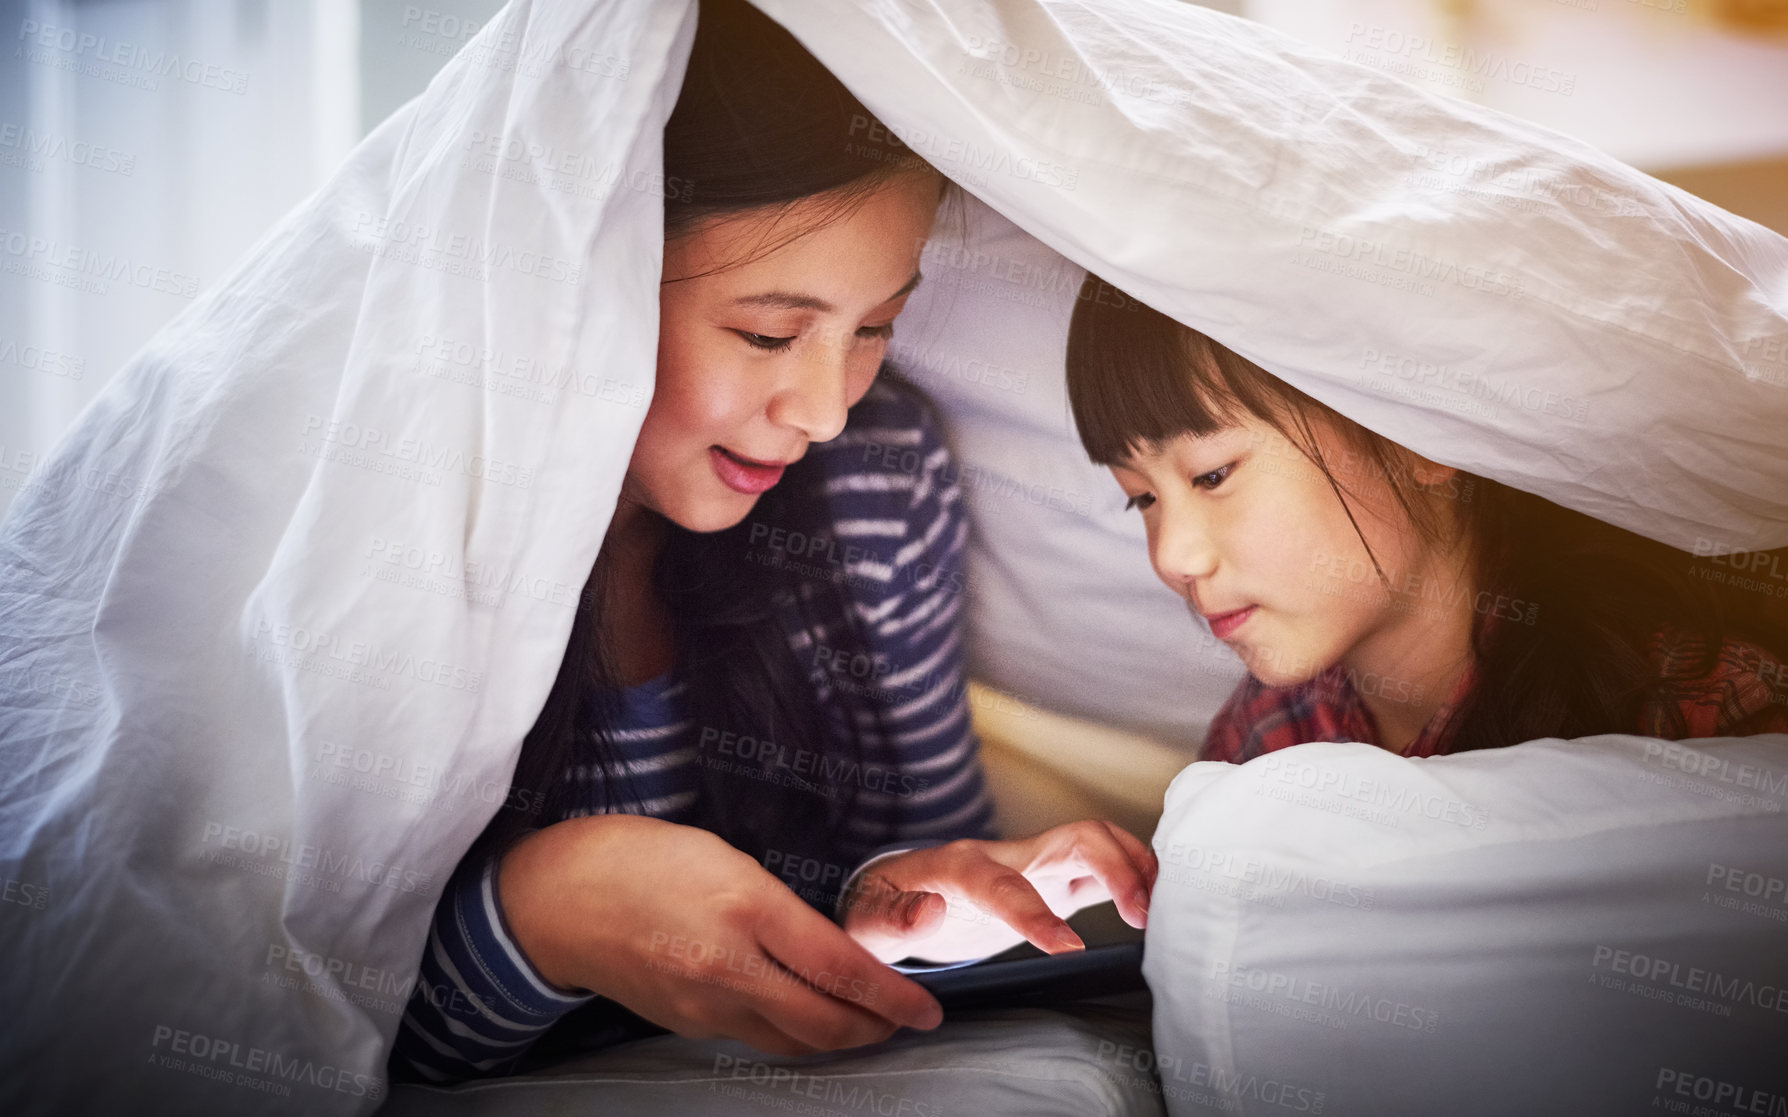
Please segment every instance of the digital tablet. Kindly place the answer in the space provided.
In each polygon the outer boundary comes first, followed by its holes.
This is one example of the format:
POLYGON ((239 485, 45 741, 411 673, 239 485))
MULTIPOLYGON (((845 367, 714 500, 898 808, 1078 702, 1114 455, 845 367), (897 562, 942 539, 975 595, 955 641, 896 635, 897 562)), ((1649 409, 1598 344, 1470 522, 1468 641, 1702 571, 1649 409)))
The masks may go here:
POLYGON ((1134 941, 1054 955, 1037 954, 1006 960, 993 959, 965 967, 907 974, 910 978, 931 992, 946 1012, 974 1008, 1044 1005, 1147 989, 1141 971, 1143 942, 1134 941))

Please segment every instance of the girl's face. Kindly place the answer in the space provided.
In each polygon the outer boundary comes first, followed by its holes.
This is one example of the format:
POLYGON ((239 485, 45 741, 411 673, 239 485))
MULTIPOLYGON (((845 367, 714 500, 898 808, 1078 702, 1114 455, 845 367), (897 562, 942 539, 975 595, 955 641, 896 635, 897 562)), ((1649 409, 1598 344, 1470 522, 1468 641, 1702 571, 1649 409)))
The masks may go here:
POLYGON ((884 357, 894 321, 919 278, 916 264, 940 203, 938 180, 929 176, 902 176, 866 197, 854 211, 748 263, 733 265, 761 243, 813 219, 827 199, 803 199, 776 218, 756 211, 714 219, 666 245, 656 388, 631 459, 621 498, 651 508, 686 529, 707 533, 736 525, 811 443, 827 441, 843 431, 847 410, 866 393, 884 357))
MULTIPOLYGON (((1407 608, 1409 590, 1435 574, 1436 561, 1412 528, 1384 476, 1374 476, 1328 424, 1313 422, 1323 456, 1345 491, 1360 529, 1399 593, 1394 597, 1377 577, 1364 544, 1328 481, 1296 447, 1268 423, 1252 418, 1207 437, 1182 435, 1149 452, 1139 452, 1111 469, 1119 484, 1144 515, 1152 563, 1161 580, 1181 595, 1262 682, 1275 687, 1305 681, 1335 664, 1406 638, 1405 625, 1425 623, 1429 618, 1407 608)), ((1452 470, 1434 465, 1438 474, 1450 477, 1452 470)))

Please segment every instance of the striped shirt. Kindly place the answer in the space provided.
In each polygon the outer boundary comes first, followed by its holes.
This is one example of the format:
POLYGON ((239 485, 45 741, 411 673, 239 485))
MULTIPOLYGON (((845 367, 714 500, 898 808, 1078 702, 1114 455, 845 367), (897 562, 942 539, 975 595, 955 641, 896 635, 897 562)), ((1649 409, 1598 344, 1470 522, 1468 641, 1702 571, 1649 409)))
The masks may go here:
MULTIPOLYGON (((673 672, 622 691, 616 725, 610 726, 609 737, 620 757, 626 780, 623 809, 682 824, 696 824, 699 783, 696 743, 689 737, 690 721, 682 700, 687 685, 673 672)), ((565 770, 564 781, 573 788, 564 818, 582 817, 603 811, 601 795, 604 770, 594 750, 594 742, 585 737, 565 770)), ((597 713, 592 699, 585 717, 597 713)))
MULTIPOLYGON (((819 580, 842 585, 856 624, 821 607, 783 609, 782 623, 798 662, 810 665, 816 697, 836 736, 854 719, 864 752, 856 768, 830 771, 855 785, 856 800, 833 860, 849 866, 893 849, 964 837, 992 838, 992 819, 967 706, 960 619, 968 587, 963 571, 967 526, 947 449, 923 401, 882 378, 854 409, 841 436, 808 449, 816 459, 811 488, 790 494, 794 517, 747 536, 758 549, 746 559, 787 569, 807 591, 819 580)), ((507 1073, 551 1025, 580 1005, 625 1011, 601 998, 553 987, 535 971, 508 929, 494 883, 497 859, 466 859, 451 878, 440 902, 393 1054, 394 1068, 436 1082, 507 1073)), ((625 807, 674 822, 697 824, 702 763, 729 764, 723 747, 703 756, 684 706, 685 684, 675 671, 625 691, 609 736, 626 769, 625 807)), ((603 769, 586 741, 565 769, 566 818, 603 811, 603 769)), ((802 778, 808 757, 769 757, 735 748, 741 775, 802 778)), ((781 874, 799 895, 816 902, 796 871, 781 874)), ((807 605, 832 599, 812 592, 807 605)))

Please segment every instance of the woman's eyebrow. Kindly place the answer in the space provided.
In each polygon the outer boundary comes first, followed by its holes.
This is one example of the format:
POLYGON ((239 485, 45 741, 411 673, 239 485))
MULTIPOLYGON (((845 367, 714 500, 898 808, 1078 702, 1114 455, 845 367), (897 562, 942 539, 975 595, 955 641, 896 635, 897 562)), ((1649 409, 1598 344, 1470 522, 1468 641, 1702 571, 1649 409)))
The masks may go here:
MULTIPOLYGON (((774 291, 738 297, 731 302, 734 306, 758 306, 779 309, 812 310, 822 313, 834 313, 836 308, 829 302, 814 295, 779 291, 774 291)), ((884 299, 883 303, 890 302, 907 294, 917 287, 923 275, 916 270, 906 283, 896 292, 884 299)))
POLYGON ((918 269, 913 274, 900 289, 883 301, 888 303, 913 291, 922 280, 922 274, 918 269))

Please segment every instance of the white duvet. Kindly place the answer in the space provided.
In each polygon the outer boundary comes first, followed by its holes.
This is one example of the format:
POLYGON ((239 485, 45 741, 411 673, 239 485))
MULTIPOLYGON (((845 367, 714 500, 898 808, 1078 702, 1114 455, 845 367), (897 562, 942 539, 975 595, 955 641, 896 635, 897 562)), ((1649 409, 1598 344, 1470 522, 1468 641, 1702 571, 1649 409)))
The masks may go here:
POLYGON ((1153 1051, 1170 1113, 1323 1114, 1327 1117, 1498 1117, 1505 1114, 1624 1117, 1647 1113, 1770 1114, 1788 1103, 1788 737, 1776 735, 1676 743, 1614 735, 1410 761, 1364 744, 1309 744, 1241 764, 1194 763, 1174 780, 1154 843, 1162 868, 1153 899, 1144 970, 1155 997, 1153 1051))
MULTIPOLYGON (((677 92, 695 12, 691 0, 515 0, 327 183, 133 359, 77 422, 0 525, 0 1004, 6 1005, 0 1108, 8 1112, 367 1112, 384 1094, 383 1063, 439 888, 504 794, 521 739, 547 692, 652 386, 661 221, 658 133, 677 92)), ((1788 456, 1781 453, 1788 247, 1782 239, 1555 135, 1315 53, 1254 25, 1192 7, 1144 0, 765 3, 905 141, 1030 235, 1412 448, 1691 549, 1735 549, 1788 544, 1788 456), (1514 211, 1479 191, 1430 190, 1400 170, 1435 149, 1519 172, 1554 203, 1514 211), (1432 369, 1443 391, 1408 392, 1409 370, 1432 369)), ((989 323, 952 320, 925 342, 944 354, 989 323)))

